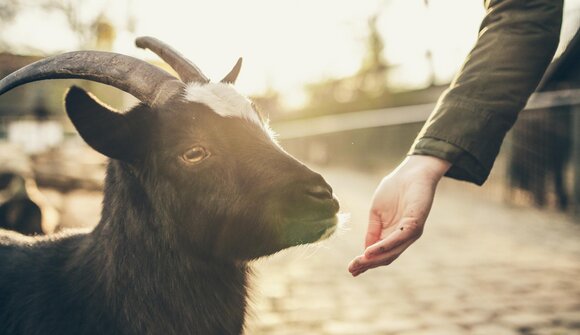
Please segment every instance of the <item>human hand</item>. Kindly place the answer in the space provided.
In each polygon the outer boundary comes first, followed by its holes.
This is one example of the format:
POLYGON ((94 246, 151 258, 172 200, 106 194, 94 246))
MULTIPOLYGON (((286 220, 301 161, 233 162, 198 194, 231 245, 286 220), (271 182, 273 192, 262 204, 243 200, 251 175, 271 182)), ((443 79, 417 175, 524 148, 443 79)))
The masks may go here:
POLYGON ((408 157, 391 173, 383 179, 376 190, 372 200, 366 237, 364 253, 351 261, 348 269, 354 277, 372 268, 391 264, 408 247, 421 236, 425 222, 430 211, 438 182, 450 167, 450 163, 444 160, 430 156, 413 155, 408 157))

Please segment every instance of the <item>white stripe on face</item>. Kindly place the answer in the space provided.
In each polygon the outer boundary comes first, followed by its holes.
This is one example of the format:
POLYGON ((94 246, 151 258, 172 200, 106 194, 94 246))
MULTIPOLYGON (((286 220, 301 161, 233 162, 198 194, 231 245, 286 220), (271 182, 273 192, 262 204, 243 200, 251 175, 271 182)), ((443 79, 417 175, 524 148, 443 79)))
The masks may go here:
POLYGON ((215 113, 224 117, 238 117, 255 123, 263 127, 262 123, 259 118, 256 112, 253 108, 249 99, 237 92, 232 85, 223 83, 209 83, 205 84, 189 83, 187 86, 184 97, 186 100, 204 104, 211 108, 215 113))

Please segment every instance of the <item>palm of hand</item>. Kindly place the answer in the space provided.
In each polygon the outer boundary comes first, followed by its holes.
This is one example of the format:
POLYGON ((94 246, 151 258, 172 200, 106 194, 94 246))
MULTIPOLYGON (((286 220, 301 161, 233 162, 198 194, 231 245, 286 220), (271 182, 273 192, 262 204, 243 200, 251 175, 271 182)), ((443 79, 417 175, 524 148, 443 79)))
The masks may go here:
POLYGON ((372 268, 390 264, 408 247, 421 236, 425 222, 431 207, 437 182, 423 176, 416 176, 395 170, 391 175, 385 177, 378 187, 373 197, 369 218, 368 230, 365 240, 365 250, 363 254, 355 258, 349 265, 349 270, 354 277, 372 268))

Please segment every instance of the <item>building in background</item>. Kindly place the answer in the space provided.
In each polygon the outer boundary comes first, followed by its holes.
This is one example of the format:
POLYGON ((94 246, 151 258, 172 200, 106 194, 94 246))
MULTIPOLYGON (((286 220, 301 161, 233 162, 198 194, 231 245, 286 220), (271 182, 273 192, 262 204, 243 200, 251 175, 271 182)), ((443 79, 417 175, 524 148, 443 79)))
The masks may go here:
MULTIPOLYGON (((21 86, 4 94, 0 100, 0 140, 5 140, 21 147, 27 154, 38 154, 59 146, 68 134, 75 134, 74 129, 64 114, 63 97, 65 91, 73 84, 84 87, 98 96, 104 98, 107 103, 117 108, 122 108, 127 104, 133 102, 123 92, 108 86, 92 82, 76 80, 52 80, 36 82, 21 86)), ((95 36, 91 43, 96 50, 110 51, 113 45, 115 37, 115 29, 102 15, 95 24, 95 36)), ((19 55, 5 52, 0 54, 0 79, 19 69, 45 57, 29 55, 19 55)))

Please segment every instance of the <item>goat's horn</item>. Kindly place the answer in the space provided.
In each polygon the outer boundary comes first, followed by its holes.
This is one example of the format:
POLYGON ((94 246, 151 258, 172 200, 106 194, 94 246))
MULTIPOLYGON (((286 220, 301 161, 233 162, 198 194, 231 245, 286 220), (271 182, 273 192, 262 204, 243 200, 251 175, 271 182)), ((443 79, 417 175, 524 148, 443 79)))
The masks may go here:
POLYGON ((225 83, 234 84, 240 72, 242 64, 242 57, 240 57, 232 69, 220 82, 225 83))
POLYGON ((150 106, 160 105, 182 90, 183 83, 165 71, 144 61, 124 55, 114 53, 94 51, 75 51, 43 59, 28 65, 16 71, 0 80, 0 95, 18 86, 31 82, 50 79, 66 79, 70 78, 85 79, 109 85, 129 93, 150 106))
POLYGON ((203 74, 199 68, 175 49, 163 42, 155 38, 147 36, 136 38, 135 43, 137 47, 144 49, 148 49, 155 53, 175 70, 183 82, 187 83, 191 82, 208 83, 209 79, 203 74))

